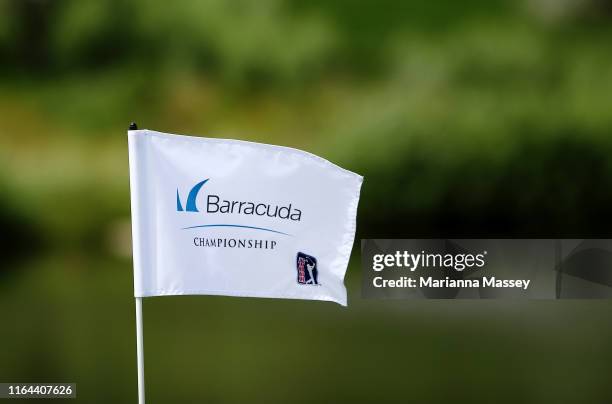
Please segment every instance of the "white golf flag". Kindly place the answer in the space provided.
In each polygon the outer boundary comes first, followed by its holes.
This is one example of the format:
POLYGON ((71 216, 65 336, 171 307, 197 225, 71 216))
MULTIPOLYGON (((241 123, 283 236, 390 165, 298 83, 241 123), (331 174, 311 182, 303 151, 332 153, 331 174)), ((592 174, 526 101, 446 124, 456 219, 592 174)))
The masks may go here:
POLYGON ((128 134, 129 146, 135 297, 200 294, 325 300, 347 305, 346 289, 343 282, 355 236, 358 199, 363 178, 313 154, 291 148, 241 141, 172 135, 146 130, 130 130, 128 134))

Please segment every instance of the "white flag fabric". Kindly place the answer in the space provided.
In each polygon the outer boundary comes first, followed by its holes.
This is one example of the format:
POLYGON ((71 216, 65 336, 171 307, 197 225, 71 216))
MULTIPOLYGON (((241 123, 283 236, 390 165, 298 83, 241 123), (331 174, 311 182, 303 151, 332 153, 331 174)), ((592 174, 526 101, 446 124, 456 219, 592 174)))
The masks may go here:
POLYGON ((134 288, 136 297, 198 294, 324 300, 347 305, 346 289, 343 282, 355 236, 357 207, 363 178, 313 154, 291 148, 243 141, 173 135, 147 130, 128 130, 134 266, 134 288))

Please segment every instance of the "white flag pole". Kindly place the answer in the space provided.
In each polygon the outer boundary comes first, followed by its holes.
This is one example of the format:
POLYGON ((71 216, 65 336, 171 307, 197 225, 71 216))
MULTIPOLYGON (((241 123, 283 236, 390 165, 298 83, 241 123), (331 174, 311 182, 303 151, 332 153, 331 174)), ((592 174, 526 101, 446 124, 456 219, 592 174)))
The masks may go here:
POLYGON ((144 368, 143 333, 142 305, 142 297, 135 297, 136 313, 136 319, 137 341, 137 354, 138 376, 138 404, 144 404, 145 402, 144 368))
MULTIPOLYGON (((145 404, 145 395, 144 372, 144 360, 143 337, 143 326, 142 303, 142 297, 135 297, 136 320, 137 342, 137 357, 138 379, 138 404, 145 404)), ((138 128, 136 123, 132 122, 129 126, 129 130, 137 130, 138 128)))

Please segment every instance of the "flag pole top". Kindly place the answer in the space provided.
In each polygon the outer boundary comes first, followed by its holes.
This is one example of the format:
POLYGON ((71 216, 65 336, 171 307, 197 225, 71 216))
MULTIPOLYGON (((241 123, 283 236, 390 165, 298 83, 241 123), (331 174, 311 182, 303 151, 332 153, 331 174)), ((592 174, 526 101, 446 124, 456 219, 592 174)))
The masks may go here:
POLYGON ((129 130, 138 130, 138 127, 136 123, 135 122, 131 122, 129 126, 129 130))

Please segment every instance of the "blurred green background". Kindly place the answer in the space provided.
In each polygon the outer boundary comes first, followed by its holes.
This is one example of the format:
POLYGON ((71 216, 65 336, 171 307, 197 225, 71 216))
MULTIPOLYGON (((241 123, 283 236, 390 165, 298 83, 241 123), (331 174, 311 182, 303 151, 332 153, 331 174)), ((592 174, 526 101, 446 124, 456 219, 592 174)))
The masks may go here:
MULTIPOLYGON (((429 1, 363 0, 292 1, 176 0, 168 3, 145 0, 0 0, 0 369, 1 382, 76 382, 79 403, 124 403, 136 401, 136 364, 126 129, 131 120, 141 127, 177 133, 236 138, 303 148, 365 176, 358 222, 358 237, 607 237, 610 233, 612 194, 612 4, 604 0, 429 1)), ((610 301, 367 301, 360 298, 359 254, 357 246, 347 276, 349 308, 317 302, 209 297, 148 298, 144 303, 147 394, 151 403, 352 403, 417 402, 612 403, 612 326, 610 301)))

